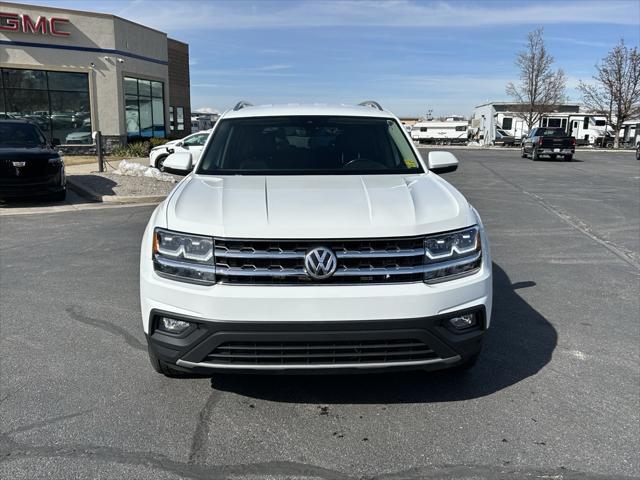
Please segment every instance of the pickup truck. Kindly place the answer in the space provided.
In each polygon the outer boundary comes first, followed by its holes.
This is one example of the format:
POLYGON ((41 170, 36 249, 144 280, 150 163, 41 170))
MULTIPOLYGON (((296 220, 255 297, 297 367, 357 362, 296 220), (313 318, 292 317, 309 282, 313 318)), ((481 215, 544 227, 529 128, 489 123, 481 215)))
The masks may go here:
POLYGON ((522 141, 521 154, 522 158, 527 158, 530 154, 533 161, 538 161, 542 155, 548 156, 553 160, 560 156, 564 157, 564 161, 572 161, 575 152, 576 138, 567 135, 564 129, 560 128, 539 127, 533 129, 522 141))

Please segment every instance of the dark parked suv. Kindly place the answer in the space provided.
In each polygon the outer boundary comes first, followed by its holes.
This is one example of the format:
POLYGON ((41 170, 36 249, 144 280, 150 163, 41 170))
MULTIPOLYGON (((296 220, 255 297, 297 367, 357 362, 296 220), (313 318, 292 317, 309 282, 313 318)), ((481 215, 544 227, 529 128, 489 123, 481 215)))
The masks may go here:
POLYGON ((46 196, 54 200, 64 200, 66 193, 66 181, 63 161, 59 154, 47 140, 40 129, 35 125, 22 120, 12 120, 0 119, 0 198, 42 196, 46 196))

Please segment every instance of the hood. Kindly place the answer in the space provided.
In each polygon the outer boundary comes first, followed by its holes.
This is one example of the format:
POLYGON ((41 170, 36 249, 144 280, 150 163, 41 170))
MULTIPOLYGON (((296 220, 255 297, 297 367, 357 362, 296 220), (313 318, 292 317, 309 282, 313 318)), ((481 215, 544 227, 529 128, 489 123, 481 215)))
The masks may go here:
POLYGON ((470 225, 473 219, 468 203, 460 193, 437 175, 430 173, 421 175, 275 176, 236 176, 218 177, 190 175, 179 184, 166 202, 167 228, 179 231, 232 238, 347 238, 408 236, 452 230, 470 225))
POLYGON ((0 150, 0 159, 17 160, 46 160, 50 158, 58 157, 59 153, 56 151, 47 147, 31 147, 27 148, 11 147, 2 147, 0 150))
POLYGON ((168 146, 174 145, 182 140, 172 140, 163 144, 152 148, 151 150, 157 150, 162 149, 168 146))

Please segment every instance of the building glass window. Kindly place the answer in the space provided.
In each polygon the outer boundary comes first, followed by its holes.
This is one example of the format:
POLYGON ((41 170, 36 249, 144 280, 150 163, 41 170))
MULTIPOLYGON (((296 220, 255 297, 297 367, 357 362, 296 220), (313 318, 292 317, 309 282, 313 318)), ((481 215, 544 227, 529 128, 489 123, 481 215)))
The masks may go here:
POLYGON ((13 118, 24 119, 39 126, 50 142, 54 138, 65 144, 92 144, 92 135, 88 77, 86 73, 2 68, 0 72, 0 118, 13 118))
POLYGON ((504 117, 502 121, 502 129, 505 130, 511 130, 513 125, 513 118, 511 117, 504 117))
POLYGON ((166 137, 164 115, 164 91, 162 82, 153 81, 128 77, 124 77, 124 83, 127 137, 131 138, 142 137, 142 138, 157 137, 166 137))
POLYGON ((175 131, 174 114, 174 108, 173 106, 169 106, 169 127, 170 131, 175 131))
POLYGON ((183 131, 185 127, 184 126, 184 108, 182 107, 176 107, 176 129, 179 131, 183 131))

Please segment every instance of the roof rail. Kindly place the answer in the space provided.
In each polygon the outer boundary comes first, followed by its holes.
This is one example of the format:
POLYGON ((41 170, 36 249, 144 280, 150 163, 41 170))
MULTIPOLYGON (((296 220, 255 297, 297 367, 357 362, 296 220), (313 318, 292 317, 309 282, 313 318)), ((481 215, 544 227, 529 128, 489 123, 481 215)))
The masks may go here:
POLYGON ((359 103, 359 106, 362 106, 375 108, 381 111, 385 111, 384 110, 381 105, 377 102, 372 100, 367 100, 369 101, 366 101, 359 103))
POLYGON ((253 106, 253 104, 243 100, 244 101, 240 101, 234 106, 233 111, 237 111, 243 108, 253 106))

